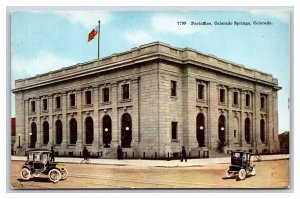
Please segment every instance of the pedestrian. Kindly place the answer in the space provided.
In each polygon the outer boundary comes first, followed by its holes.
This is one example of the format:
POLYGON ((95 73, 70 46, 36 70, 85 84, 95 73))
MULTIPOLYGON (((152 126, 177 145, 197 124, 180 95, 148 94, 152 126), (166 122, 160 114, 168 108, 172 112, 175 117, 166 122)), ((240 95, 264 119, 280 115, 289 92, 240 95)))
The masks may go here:
POLYGON ((53 146, 52 145, 51 150, 50 159, 51 157, 50 161, 53 162, 55 161, 55 154, 53 146))
POLYGON ((118 160, 121 160, 122 158, 122 149, 119 145, 117 151, 117 156, 118 160))
POLYGON ((89 154, 88 149, 87 151, 86 147, 84 147, 83 152, 82 150, 84 160, 88 160, 89 154))
POLYGON ((181 159, 181 161, 182 163, 184 158, 186 163, 187 161, 186 151, 184 146, 182 146, 181 159))

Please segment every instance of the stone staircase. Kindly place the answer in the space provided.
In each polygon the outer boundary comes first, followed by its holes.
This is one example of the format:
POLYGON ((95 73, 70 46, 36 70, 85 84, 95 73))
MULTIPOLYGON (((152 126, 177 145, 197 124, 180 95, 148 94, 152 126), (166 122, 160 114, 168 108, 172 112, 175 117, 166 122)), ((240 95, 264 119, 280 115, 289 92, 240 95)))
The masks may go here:
POLYGON ((224 153, 220 153, 220 152, 216 150, 218 149, 213 149, 209 150, 209 158, 217 158, 230 157, 231 154, 229 153, 228 155, 228 151, 225 146, 224 151, 224 153))
POLYGON ((102 155, 101 158, 108 159, 113 159, 117 158, 117 149, 113 148, 104 148, 100 151, 102 151, 102 155))

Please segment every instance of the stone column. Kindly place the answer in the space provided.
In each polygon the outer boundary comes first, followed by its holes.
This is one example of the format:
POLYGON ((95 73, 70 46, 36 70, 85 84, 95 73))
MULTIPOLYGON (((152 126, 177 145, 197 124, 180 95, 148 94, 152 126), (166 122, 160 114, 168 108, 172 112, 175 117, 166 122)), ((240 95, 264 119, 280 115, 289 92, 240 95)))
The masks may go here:
POLYGON ((274 152, 279 152, 280 150, 280 145, 278 135, 278 100, 277 91, 275 91, 277 90, 273 91, 273 96, 274 106, 273 104, 274 110, 274 129, 273 133, 274 139, 274 152))
POLYGON ((54 144, 54 131, 55 127, 54 129, 53 116, 53 97, 51 94, 48 98, 49 102, 48 113, 49 111, 49 136, 48 149, 50 149, 54 144))
POLYGON ((29 118, 28 120, 29 114, 29 107, 28 103, 29 105, 29 100, 25 100, 24 104, 25 110, 25 114, 24 119, 25 127, 24 131, 25 129, 24 133, 25 131, 24 138, 24 148, 29 148, 30 144, 29 135, 29 118))
POLYGON ((37 141, 35 147, 36 148, 41 148, 41 142, 42 144, 41 138, 42 136, 41 135, 42 131, 40 119, 40 100, 39 96, 36 100, 36 117, 37 133, 37 141))
POLYGON ((233 99, 233 89, 234 88, 230 87, 228 89, 228 98, 227 102, 228 108, 228 131, 226 136, 227 138, 227 143, 228 149, 231 149, 231 147, 234 147, 233 137, 234 137, 233 127, 232 123, 233 119, 234 116, 232 111, 233 99))
MULTIPOLYGON (((278 150, 276 146, 278 137, 276 140, 274 136, 278 136, 278 128, 276 123, 278 122, 277 117, 277 95, 273 90, 272 92, 268 97, 268 114, 267 112, 268 118, 268 122, 267 139, 267 143, 269 147, 269 152, 274 152, 277 150, 278 150)), ((279 149, 279 146, 278 147, 279 149)))
POLYGON ((100 140, 100 130, 99 125, 100 121, 99 112, 99 103, 100 105, 99 98, 99 87, 93 87, 93 98, 94 116, 94 134, 93 149, 97 150, 97 151, 99 150, 100 140))
POLYGON ((25 105, 22 93, 16 93, 15 96, 15 103, 16 109, 15 107, 16 115, 16 141, 14 147, 14 149, 18 155, 25 155, 20 153, 25 149, 26 149, 27 145, 25 145, 25 123, 27 119, 25 105), (18 147, 22 147, 23 148, 18 148, 18 147))
POLYGON ((83 124, 82 117, 82 91, 83 90, 80 89, 76 90, 76 106, 78 111, 77 114, 77 140, 75 149, 78 156, 82 149, 83 143, 82 136, 83 138, 82 132, 83 134, 82 122, 83 124))
POLYGON ((240 140, 241 138, 240 143, 242 148, 245 149, 246 149, 247 146, 245 138, 245 115, 244 117, 245 111, 245 91, 243 90, 241 90, 241 98, 240 102, 241 108, 240 106, 241 111, 240 124, 240 140))
POLYGON ((29 132, 30 134, 29 127, 29 100, 25 100, 25 119, 24 117, 25 125, 25 133, 24 137, 25 141, 24 147, 27 148, 31 147, 30 146, 30 137, 29 132))
POLYGON ((260 122, 261 118, 260 113, 260 92, 257 90, 256 89, 254 96, 254 100, 253 107, 254 105, 253 123, 253 127, 254 125, 253 132, 253 145, 254 153, 255 153, 257 149, 260 154, 262 150, 262 143, 260 137, 260 122))
POLYGON ((117 106, 119 98, 118 97, 118 83, 116 82, 111 85, 111 104, 112 110, 111 114, 112 124, 112 137, 111 148, 117 148, 117 146, 121 144, 121 141, 118 135, 120 134, 118 126, 120 121, 118 119, 118 113, 117 106))
POLYGON ((68 129, 67 112, 67 94, 68 93, 64 92, 62 94, 62 126, 63 130, 62 141, 61 147, 62 145, 62 150, 64 150, 65 151, 68 147, 68 129))
POLYGON ((131 118, 132 116, 132 147, 136 147, 137 143, 138 144, 140 136, 139 127, 139 78, 138 78, 131 81, 131 95, 133 107, 132 113, 131 118))
POLYGON ((217 83, 215 82, 210 82, 209 85, 209 106, 208 117, 209 119, 207 131, 210 138, 210 143, 209 145, 210 149, 216 149, 218 145, 218 118, 219 120, 218 103, 219 102, 218 93, 219 89, 218 91, 217 83))

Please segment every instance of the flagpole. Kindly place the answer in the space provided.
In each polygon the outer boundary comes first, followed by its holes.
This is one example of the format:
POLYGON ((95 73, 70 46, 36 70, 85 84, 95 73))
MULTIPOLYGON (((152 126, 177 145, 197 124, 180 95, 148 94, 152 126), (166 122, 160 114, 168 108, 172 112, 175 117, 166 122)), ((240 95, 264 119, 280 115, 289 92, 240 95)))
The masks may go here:
POLYGON ((98 60, 99 62, 100 52, 100 19, 98 22, 99 26, 98 27, 98 60))

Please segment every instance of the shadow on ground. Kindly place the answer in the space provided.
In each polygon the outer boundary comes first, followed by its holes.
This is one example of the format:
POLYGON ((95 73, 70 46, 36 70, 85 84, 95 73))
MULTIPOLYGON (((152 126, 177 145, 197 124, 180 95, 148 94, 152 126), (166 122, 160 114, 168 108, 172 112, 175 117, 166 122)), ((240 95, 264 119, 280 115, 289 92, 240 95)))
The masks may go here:
POLYGON ((32 177, 34 178, 30 178, 29 180, 24 180, 21 178, 16 179, 20 182, 35 182, 48 183, 52 183, 49 178, 36 177, 32 177))

